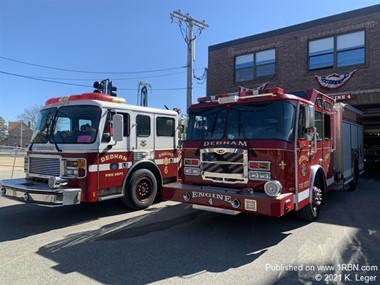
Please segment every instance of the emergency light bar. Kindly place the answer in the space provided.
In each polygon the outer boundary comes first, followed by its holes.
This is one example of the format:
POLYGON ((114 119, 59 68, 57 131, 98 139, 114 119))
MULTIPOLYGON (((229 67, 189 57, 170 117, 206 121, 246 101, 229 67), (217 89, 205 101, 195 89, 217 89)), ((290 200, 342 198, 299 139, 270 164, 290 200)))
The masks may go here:
POLYGON ((88 100, 96 100, 115 103, 126 103, 126 100, 123 98, 107 95, 109 94, 97 93, 84 93, 84 94, 59 97, 48 99, 45 104, 45 105, 49 105, 51 104, 67 102, 71 101, 88 100))
POLYGON ((218 102, 220 104, 232 103, 236 102, 240 99, 241 99, 264 96, 273 96, 285 94, 282 88, 274 87, 275 88, 270 88, 259 90, 251 90, 243 92, 238 92, 226 93, 198 98, 198 103, 214 102, 218 102))

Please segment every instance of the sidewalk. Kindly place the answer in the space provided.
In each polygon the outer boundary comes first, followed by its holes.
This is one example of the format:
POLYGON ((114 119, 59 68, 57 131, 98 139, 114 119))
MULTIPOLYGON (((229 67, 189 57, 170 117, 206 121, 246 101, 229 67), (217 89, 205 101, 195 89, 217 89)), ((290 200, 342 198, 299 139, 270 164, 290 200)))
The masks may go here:
POLYGON ((21 178, 25 176, 24 171, 24 158, 22 157, 0 156, 0 180, 5 179, 17 178, 21 178), (12 174, 13 172, 13 176, 12 178, 12 174))
POLYGON ((0 180, 6 179, 17 178, 21 178, 25 177, 25 174, 23 169, 15 168, 15 170, 13 172, 13 178, 12 175, 12 170, 0 170, 0 180))

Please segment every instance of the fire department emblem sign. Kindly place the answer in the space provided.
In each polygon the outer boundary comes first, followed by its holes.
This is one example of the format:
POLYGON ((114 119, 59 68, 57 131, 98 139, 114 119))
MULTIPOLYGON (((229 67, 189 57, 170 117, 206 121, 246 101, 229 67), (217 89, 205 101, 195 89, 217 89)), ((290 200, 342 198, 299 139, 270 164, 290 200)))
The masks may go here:
POLYGON ((221 155, 227 152, 225 150, 220 148, 221 149, 218 149, 215 151, 216 153, 221 155))
POLYGON ((305 164, 302 164, 301 171, 303 177, 305 177, 307 172, 307 168, 305 164))

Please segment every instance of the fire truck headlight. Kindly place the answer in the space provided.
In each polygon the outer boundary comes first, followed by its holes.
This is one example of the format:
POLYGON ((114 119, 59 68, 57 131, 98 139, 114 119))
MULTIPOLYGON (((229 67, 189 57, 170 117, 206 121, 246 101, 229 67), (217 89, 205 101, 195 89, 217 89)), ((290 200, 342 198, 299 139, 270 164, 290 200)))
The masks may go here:
POLYGON ((63 177, 78 178, 82 178, 86 176, 86 168, 87 164, 85 159, 65 159, 64 162, 63 167, 64 165, 63 173, 63 177))
POLYGON ((199 176, 200 174, 200 168, 190 167, 185 167, 184 170, 185 175, 190 175, 199 176))
POLYGON ((269 181, 271 178, 271 174, 270 172, 258 171, 249 171, 249 179, 252 180, 269 181))
POLYGON ((29 158, 25 156, 24 159, 24 172, 27 173, 28 173, 29 167, 29 158))
POLYGON ((280 182, 276 180, 272 180, 265 183, 264 188, 265 191, 267 195, 272 196, 270 197, 275 197, 279 195, 280 194, 282 190, 282 186, 280 182))
POLYGON ((65 179, 63 179, 59 177, 53 177, 53 176, 49 178, 48 182, 48 186, 52 189, 58 188, 62 185, 66 185, 67 184, 67 180, 65 179))

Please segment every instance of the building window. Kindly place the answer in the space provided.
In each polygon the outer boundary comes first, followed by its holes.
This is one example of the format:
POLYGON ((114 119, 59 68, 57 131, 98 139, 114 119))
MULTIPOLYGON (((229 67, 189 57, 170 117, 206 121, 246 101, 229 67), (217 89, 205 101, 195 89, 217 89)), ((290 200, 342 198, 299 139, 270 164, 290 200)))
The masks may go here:
POLYGON ((237 56, 235 59, 235 81, 237 82, 248 81, 253 79, 253 72, 254 62, 253 57, 254 59, 254 54, 246 54, 248 55, 237 56))
POLYGON ((309 43, 308 55, 309 61, 309 70, 314 70, 327 68, 340 67, 362 64, 365 62, 365 36, 364 31, 356 32, 322 39, 311 41, 309 43))
POLYGON ((249 54, 242 55, 235 58, 235 82, 239 82, 248 81, 258 78, 262 77, 271 76, 275 74, 275 49, 270 49, 272 50, 267 50, 249 54))
POLYGON ((256 77, 262 77, 272 75, 276 74, 275 73, 275 50, 273 49, 256 53, 256 77))

